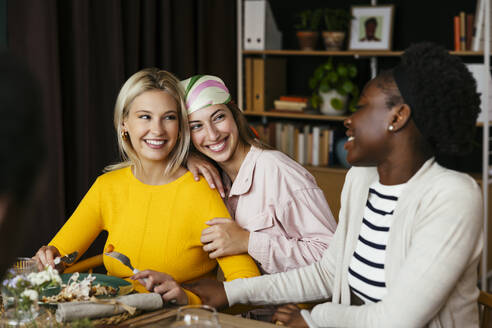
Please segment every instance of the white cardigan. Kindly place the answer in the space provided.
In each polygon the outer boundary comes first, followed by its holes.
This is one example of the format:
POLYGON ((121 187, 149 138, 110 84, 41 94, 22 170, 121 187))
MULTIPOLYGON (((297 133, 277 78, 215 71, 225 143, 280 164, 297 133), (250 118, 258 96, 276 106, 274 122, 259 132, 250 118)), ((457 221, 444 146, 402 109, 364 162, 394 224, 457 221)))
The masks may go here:
POLYGON ((276 304, 325 300, 332 298, 331 302, 315 305, 310 314, 303 311, 303 316, 312 327, 454 327, 478 327, 477 297, 480 291, 476 288, 478 263, 482 247, 482 201, 480 189, 474 180, 467 175, 441 167, 433 158, 426 162, 408 182, 399 199, 395 212, 386 251, 385 264, 387 293, 381 302, 359 306, 350 306, 350 291, 348 281, 348 267, 357 242, 370 184, 378 178, 376 168, 354 167, 348 171, 341 198, 340 221, 331 245, 320 261, 311 265, 287 272, 247 279, 238 279, 224 284, 229 303, 276 304))

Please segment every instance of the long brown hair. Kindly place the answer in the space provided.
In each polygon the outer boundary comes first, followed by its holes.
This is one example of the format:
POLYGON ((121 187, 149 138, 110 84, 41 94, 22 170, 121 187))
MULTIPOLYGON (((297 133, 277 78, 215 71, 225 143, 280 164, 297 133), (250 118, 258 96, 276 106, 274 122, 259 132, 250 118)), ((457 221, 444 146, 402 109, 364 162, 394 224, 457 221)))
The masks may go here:
POLYGON ((229 101, 226 105, 231 112, 238 128, 240 140, 245 143, 256 147, 262 149, 272 149, 272 147, 264 143, 255 135, 242 111, 239 108, 233 101, 229 101))

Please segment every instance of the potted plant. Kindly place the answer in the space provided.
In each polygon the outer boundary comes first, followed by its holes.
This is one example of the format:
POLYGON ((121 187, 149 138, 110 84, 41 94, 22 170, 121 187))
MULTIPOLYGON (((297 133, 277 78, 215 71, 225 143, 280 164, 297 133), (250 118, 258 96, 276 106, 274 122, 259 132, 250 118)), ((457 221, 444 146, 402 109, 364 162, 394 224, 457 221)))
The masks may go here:
POLYGON ((321 113, 328 115, 340 115, 344 113, 347 107, 350 111, 355 111, 359 94, 359 90, 354 80, 357 74, 357 69, 355 65, 351 63, 344 63, 342 62, 335 64, 331 56, 328 61, 317 67, 309 81, 309 86, 313 91, 311 98, 310 97, 311 104, 315 109, 319 108, 321 113), (347 101, 350 95, 350 101, 347 106, 347 101))
POLYGON ((342 9, 337 9, 325 8, 323 11, 323 16, 325 29, 322 33, 323 38, 326 50, 333 51, 341 50, 352 16, 348 10, 342 9))
POLYGON ((320 26, 322 14, 322 9, 308 10, 301 11, 298 15, 299 23, 294 26, 298 30, 296 34, 298 38, 301 50, 314 50, 317 42, 319 33, 318 30, 320 26))

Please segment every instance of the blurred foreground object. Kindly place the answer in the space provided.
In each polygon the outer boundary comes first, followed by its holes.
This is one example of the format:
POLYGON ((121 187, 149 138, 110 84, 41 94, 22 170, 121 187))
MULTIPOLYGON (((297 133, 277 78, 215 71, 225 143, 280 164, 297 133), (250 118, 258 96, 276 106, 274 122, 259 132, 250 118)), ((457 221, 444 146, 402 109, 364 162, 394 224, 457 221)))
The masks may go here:
POLYGON ((11 54, 4 52, 0 52, 0 276, 4 275, 6 269, 17 255, 18 244, 21 240, 19 232, 22 225, 25 207, 35 183, 38 170, 43 159, 43 145, 41 133, 42 128, 41 119, 41 99, 37 82, 26 66, 11 54))

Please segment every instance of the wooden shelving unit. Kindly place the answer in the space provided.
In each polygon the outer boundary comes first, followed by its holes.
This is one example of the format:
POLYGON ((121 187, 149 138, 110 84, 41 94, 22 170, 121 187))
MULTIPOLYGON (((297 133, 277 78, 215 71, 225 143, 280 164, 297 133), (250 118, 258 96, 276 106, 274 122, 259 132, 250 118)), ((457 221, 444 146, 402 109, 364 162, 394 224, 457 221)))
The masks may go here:
POLYGON ((349 116, 332 116, 313 114, 296 113, 282 112, 271 112, 267 111, 263 112, 249 112, 246 110, 244 111, 245 116, 268 117, 282 118, 293 119, 312 120, 325 121, 343 121, 349 116))
MULTIPOLYGON (((242 50, 243 55, 260 55, 283 56, 352 56, 357 58, 366 57, 397 57, 402 55, 404 51, 330 51, 316 50, 312 51, 294 50, 242 50)), ((483 56, 483 51, 473 52, 475 51, 450 51, 451 54, 461 56, 483 56)))

